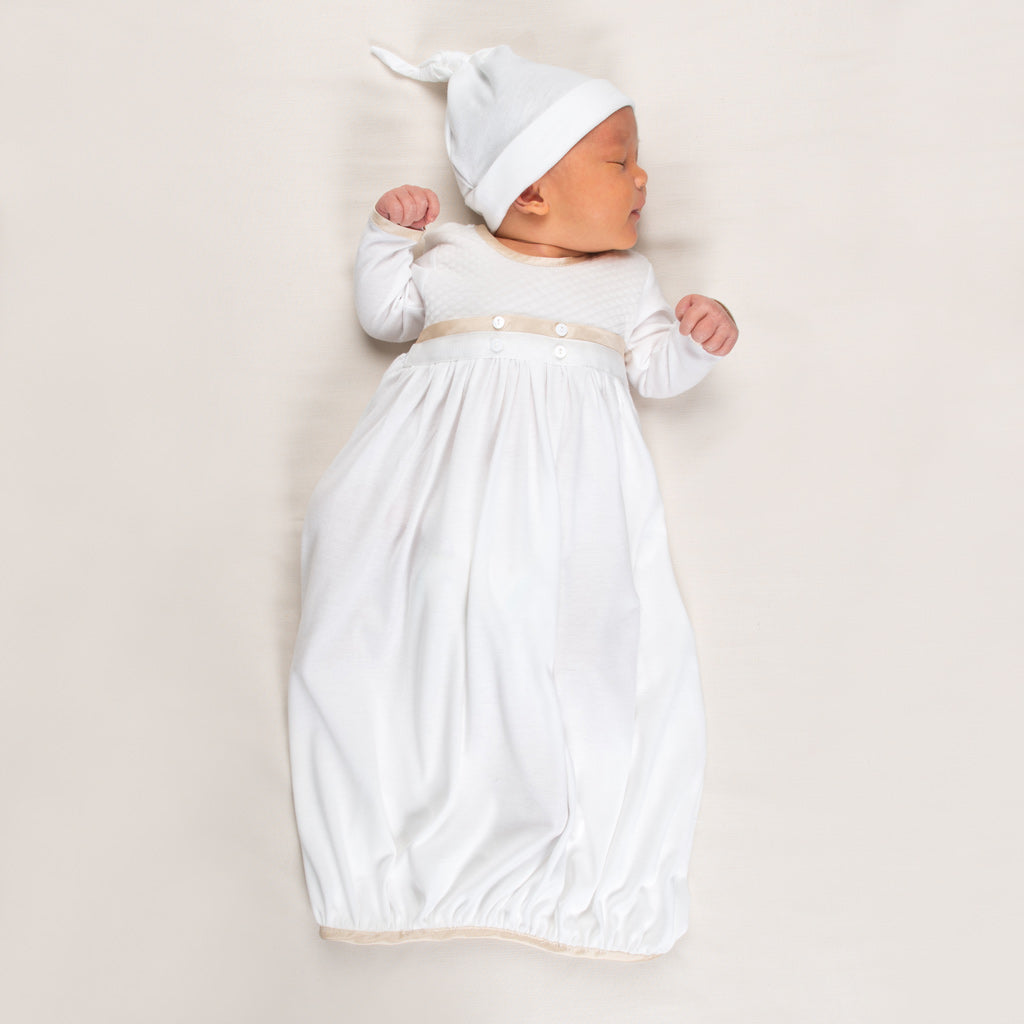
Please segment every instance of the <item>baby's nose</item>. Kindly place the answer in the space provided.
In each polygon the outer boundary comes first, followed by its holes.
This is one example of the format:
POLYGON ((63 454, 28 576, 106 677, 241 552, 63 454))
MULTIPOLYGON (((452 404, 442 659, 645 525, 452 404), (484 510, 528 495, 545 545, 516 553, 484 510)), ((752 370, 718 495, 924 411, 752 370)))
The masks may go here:
POLYGON ((637 187, 642 189, 645 188, 648 180, 648 174, 644 169, 638 166, 636 172, 635 180, 637 187))

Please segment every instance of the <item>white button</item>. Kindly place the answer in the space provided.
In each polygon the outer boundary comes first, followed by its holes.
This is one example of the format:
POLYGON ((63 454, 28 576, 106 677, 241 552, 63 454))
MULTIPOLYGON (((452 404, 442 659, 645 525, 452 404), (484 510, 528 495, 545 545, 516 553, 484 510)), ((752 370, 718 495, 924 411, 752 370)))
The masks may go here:
POLYGON ((560 337, 566 337, 568 332, 568 328, 566 324, 560 322, 555 325, 555 333, 560 337))
POLYGON ((557 359, 564 359, 567 353, 567 350, 564 345, 557 345, 554 349, 554 354, 557 359))
POLYGON ((495 337, 491 339, 490 347, 493 352, 498 353, 502 351, 504 347, 503 339, 495 337))
POLYGON ((505 323, 505 319, 501 315, 495 316, 492 320, 492 324, 495 329, 500 329, 504 327, 505 323))

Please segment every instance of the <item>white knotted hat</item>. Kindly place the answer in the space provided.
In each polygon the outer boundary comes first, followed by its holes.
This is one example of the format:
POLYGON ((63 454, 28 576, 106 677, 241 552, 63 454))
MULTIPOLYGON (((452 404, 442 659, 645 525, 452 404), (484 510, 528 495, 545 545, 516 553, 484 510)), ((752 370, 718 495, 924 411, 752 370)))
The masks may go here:
POLYGON ((634 103, 609 82, 553 66, 531 62, 516 55, 508 46, 502 45, 468 54, 442 50, 417 68, 379 46, 370 51, 395 72, 423 82, 448 82, 446 137, 448 155, 466 205, 480 214, 492 232, 497 229, 517 195, 555 165, 580 139, 614 112, 634 103))

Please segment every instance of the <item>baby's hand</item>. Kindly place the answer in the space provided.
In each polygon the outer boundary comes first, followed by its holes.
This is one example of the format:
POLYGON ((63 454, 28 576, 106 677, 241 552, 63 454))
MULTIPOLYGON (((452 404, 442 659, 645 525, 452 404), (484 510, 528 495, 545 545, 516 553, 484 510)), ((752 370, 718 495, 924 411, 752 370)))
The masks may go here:
POLYGON ((675 315, 680 320, 679 328, 681 333, 689 336, 710 354, 724 356, 732 350, 738 338, 738 327, 727 309, 716 300, 701 295, 687 295, 679 302, 675 309, 675 315))
POLYGON ((438 197, 431 190, 416 186, 405 185, 386 192, 378 201, 375 207, 377 212, 388 220, 401 226, 421 230, 437 218, 440 208, 438 197))

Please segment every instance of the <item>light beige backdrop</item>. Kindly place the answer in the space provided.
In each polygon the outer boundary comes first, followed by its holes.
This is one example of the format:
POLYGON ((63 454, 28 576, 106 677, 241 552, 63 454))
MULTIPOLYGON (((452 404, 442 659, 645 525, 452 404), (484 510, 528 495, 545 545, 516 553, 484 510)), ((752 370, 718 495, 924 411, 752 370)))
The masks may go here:
POLYGON ((1024 102, 1017 68, 1024 18, 1012 0, 827 4, 798 0, 566 0, 493 5, 476 0, 181 0, 171 3, 4 0, 0 5, 0 418, 3 441, 0 732, 0 1015, 14 1022, 603 1022, 735 1024, 1021 1021, 1021 497, 1024 102), (438 189, 446 219, 465 217, 443 154, 441 93, 392 76, 367 53, 374 41, 417 61, 442 48, 471 50, 503 41, 528 56, 612 79, 636 99, 650 190, 641 243, 670 297, 697 290, 726 300, 743 328, 739 348, 695 393, 640 408, 663 485, 676 569, 699 636, 710 734, 708 777, 692 868, 692 930, 671 955, 640 965, 580 961, 486 940, 365 950, 320 942, 308 908, 291 810, 285 722, 286 676, 298 611, 298 536, 310 489, 345 440, 395 350, 366 339, 354 320, 350 272, 360 227, 379 192, 408 180, 438 189))

